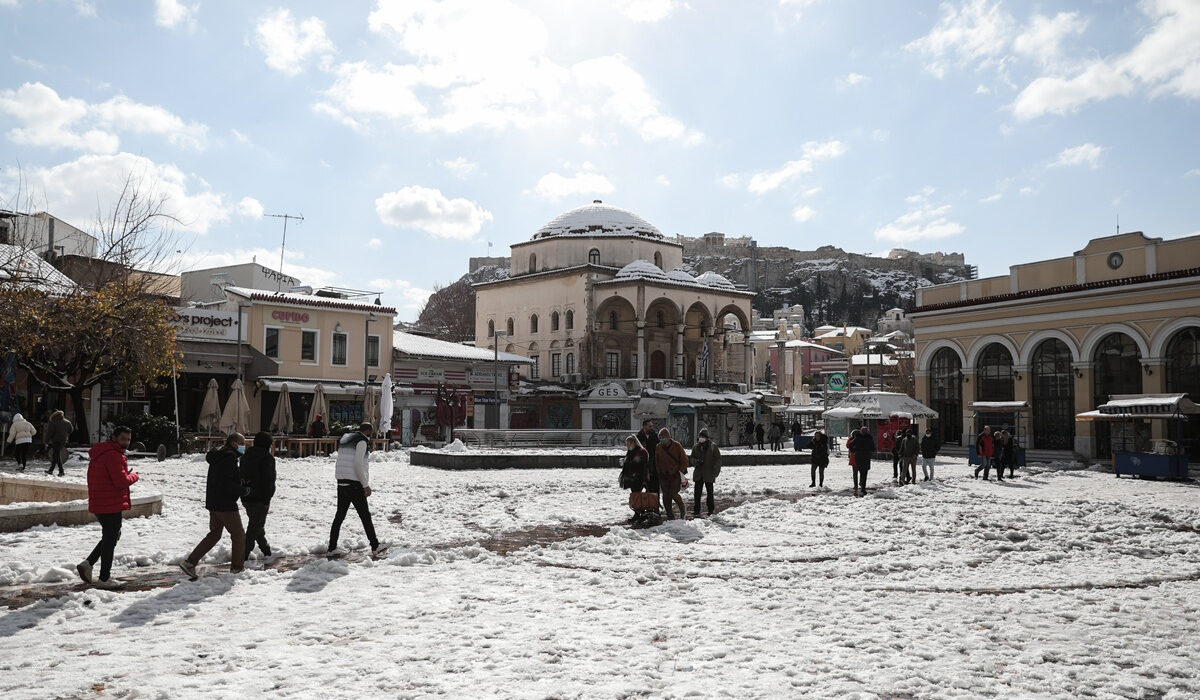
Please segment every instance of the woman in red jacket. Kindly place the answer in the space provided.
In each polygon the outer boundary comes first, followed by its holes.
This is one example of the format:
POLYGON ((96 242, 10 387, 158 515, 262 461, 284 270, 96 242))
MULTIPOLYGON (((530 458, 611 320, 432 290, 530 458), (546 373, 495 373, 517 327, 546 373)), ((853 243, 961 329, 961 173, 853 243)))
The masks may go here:
POLYGON ((95 515, 102 527, 102 537, 89 556, 76 567, 80 578, 86 583, 93 583, 92 570, 98 559, 102 563, 98 582, 105 587, 116 587, 122 584, 118 581, 109 577, 116 543, 120 537, 123 511, 131 509, 130 486, 138 480, 138 474, 129 469, 125 453, 131 438, 131 429, 120 426, 115 428, 110 441, 94 444, 89 452, 88 484, 89 511, 95 515))

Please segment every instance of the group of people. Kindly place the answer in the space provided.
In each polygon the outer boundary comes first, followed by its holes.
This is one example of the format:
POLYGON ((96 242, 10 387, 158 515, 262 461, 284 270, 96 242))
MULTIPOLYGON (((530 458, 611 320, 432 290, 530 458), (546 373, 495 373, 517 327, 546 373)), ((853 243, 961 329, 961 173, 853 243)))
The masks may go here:
POLYGON ((686 518, 685 504, 680 492, 686 482, 687 471, 691 468, 694 487, 693 517, 700 517, 702 496, 706 495, 705 503, 707 514, 711 516, 715 510, 714 483, 721 470, 721 455, 719 447, 711 441, 707 429, 701 429, 689 456, 681 443, 672 438, 670 431, 666 426, 656 432, 653 420, 644 420, 641 431, 626 438, 626 451, 619 480, 620 487, 631 490, 630 503, 637 511, 642 500, 638 494, 658 494, 650 499, 656 512, 659 498, 669 520, 674 518, 673 505, 678 505, 680 519, 686 518))
POLYGON ((934 463, 940 446, 931 429, 927 428, 923 436, 918 440, 916 427, 898 429, 893 437, 892 457, 893 461, 893 481, 901 485, 916 483, 916 465, 919 456, 921 465, 923 481, 931 481, 934 477, 934 463))
POLYGON ((1009 471, 1009 477, 1014 478, 1016 457, 1016 445, 1012 435, 1007 429, 1002 429, 997 433, 989 426, 985 425, 975 441, 976 453, 982 463, 974 469, 974 478, 978 478, 982 470, 984 480, 989 480, 989 472, 994 467, 996 471, 996 480, 1002 482, 1005 466, 1009 471))
POLYGON ((794 442, 794 446, 797 451, 801 449, 799 441, 795 439, 802 435, 803 431, 802 425, 797 421, 793 422, 790 429, 780 420, 775 420, 770 422, 749 420, 746 424, 745 431, 745 438, 746 446, 753 449, 756 444, 761 451, 766 449, 764 440, 769 441, 771 451, 779 451, 784 449, 784 440, 790 435, 794 442))
MULTIPOLYGON (((206 453, 207 471, 204 505, 209 514, 208 532, 178 566, 185 574, 195 580, 200 561, 228 531, 231 543, 230 573, 242 572, 247 555, 257 546, 265 559, 274 555, 266 536, 266 522, 276 487, 276 467, 271 433, 258 432, 249 446, 241 433, 230 434, 221 446, 206 453), (246 510, 247 520, 244 528, 239 503, 246 510)), ((115 548, 121 534, 122 513, 131 508, 130 486, 138 481, 139 475, 130 468, 125 454, 130 444, 131 430, 123 425, 113 429, 111 440, 93 445, 89 452, 88 483, 89 509, 101 524, 101 539, 92 551, 75 569, 85 583, 96 583, 103 587, 116 587, 121 584, 110 577, 115 548), (93 569, 99 561, 99 575, 93 569)), ((371 495, 369 463, 371 424, 363 422, 358 430, 346 433, 339 440, 334 476, 337 484, 337 508, 330 530, 328 550, 331 555, 341 554, 338 544, 342 523, 351 506, 357 511, 374 555, 383 549, 374 528, 367 500, 371 495)))
MULTIPOLYGON (((63 411, 55 410, 44 425, 42 433, 44 446, 49 458, 50 466, 46 473, 53 474, 56 468, 59 476, 64 476, 63 464, 65 457, 66 446, 74 429, 72 424, 65 418, 63 411)), ((38 432, 37 428, 21 414, 17 413, 13 416, 13 420, 9 428, 7 442, 13 445, 13 452, 18 471, 24 471, 27 465, 29 455, 34 445, 34 439, 38 432)))

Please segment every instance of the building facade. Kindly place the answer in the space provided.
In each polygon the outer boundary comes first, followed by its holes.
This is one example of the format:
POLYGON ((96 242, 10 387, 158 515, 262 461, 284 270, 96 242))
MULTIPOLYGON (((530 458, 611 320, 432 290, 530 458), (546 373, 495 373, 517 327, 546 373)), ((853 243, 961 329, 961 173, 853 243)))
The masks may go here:
MULTIPOLYGON (((915 328, 917 397, 940 414, 935 424, 943 442, 968 445, 983 421, 1013 425, 1018 416, 978 416, 970 405, 975 402, 1028 402, 1028 414, 1021 418, 1022 445, 1033 449, 1071 452, 1104 459, 1111 454, 1115 428, 1103 422, 1075 422, 1076 414, 1094 409, 1115 394, 1179 392, 1200 398, 1200 235, 1166 241, 1136 232, 1094 239, 1072 256, 1012 266, 1008 275, 928 287, 917 291, 917 306, 908 314, 915 328)), ((1193 459, 1197 456, 1200 422, 1192 421, 1184 427, 1184 443, 1193 459)), ((1167 437, 1161 420, 1134 428, 1143 437, 1167 437)))

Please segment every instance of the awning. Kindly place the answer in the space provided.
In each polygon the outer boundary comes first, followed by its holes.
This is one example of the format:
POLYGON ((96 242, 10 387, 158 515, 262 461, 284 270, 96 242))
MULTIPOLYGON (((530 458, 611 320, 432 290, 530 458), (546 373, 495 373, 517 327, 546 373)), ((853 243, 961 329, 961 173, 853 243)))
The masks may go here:
POLYGON ((1143 394, 1139 395, 1113 395, 1108 402, 1091 411, 1077 414, 1076 421, 1101 420, 1148 419, 1174 419, 1187 420, 1186 416, 1200 414, 1200 407, 1189 399, 1186 394, 1143 394))
MULTIPOLYGON (((325 380, 317 381, 310 379, 296 379, 276 377, 264 377, 258 379, 257 384, 261 390, 274 391, 279 391, 281 386, 286 383, 290 393, 314 393, 317 384, 321 384, 327 396, 363 396, 363 383, 359 382, 340 380, 325 380)), ((411 386, 393 386, 392 396, 411 396, 415 393, 411 386)), ((372 389, 379 386, 372 383, 372 389)))
POLYGON ((968 406, 977 413, 1011 413, 1028 411, 1030 407, 1028 402, 1024 401, 975 401, 968 406))
POLYGON ((859 418, 862 414, 862 409, 859 407, 839 407, 837 408, 833 408, 823 412, 825 417, 830 418, 859 418))
POLYGON ((638 403, 634 410, 634 415, 639 418, 652 417, 665 417, 669 415, 670 398, 658 398, 644 397, 639 399, 638 403))
MULTIPOLYGON (((182 354, 185 360, 200 360, 236 363, 238 359, 238 345, 234 343, 226 343, 214 341, 203 341, 180 339, 177 343, 178 349, 182 354)), ((251 347, 243 342, 240 360, 243 365, 250 364, 252 358, 251 347)))
POLYGON ((795 404, 782 407, 772 407, 772 411, 777 410, 792 414, 819 414, 824 413, 825 409, 824 405, 796 405, 795 404))

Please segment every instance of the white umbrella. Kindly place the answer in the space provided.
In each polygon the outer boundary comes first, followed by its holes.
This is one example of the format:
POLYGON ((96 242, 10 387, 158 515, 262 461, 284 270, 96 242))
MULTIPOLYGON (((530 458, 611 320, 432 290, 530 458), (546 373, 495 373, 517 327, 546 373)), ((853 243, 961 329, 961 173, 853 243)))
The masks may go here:
POLYGON ((314 388, 313 400, 307 418, 305 429, 306 434, 309 427, 320 415, 325 422, 328 428, 328 413, 325 396, 325 391, 322 384, 318 383, 314 388))
POLYGON ((374 389, 368 386, 364 393, 363 421, 371 423, 376 429, 378 426, 378 418, 377 420, 378 404, 374 389))
POLYGON ((221 416, 219 427, 221 431, 228 435, 237 432, 244 433, 249 423, 250 413, 248 402, 246 398, 244 386, 240 379, 235 379, 231 386, 230 395, 221 416))
POLYGON ((214 427, 218 426, 221 416, 221 410, 218 393, 218 383, 216 379, 210 379, 200 412, 198 419, 198 424, 197 429, 207 431, 210 435, 214 427))
POLYGON ((269 429, 276 432, 287 434, 292 432, 294 420, 288 387, 287 383, 283 383, 280 387, 278 398, 269 429))
POLYGON ((391 429, 393 410, 394 412, 392 380, 389 373, 384 376, 382 383, 380 405, 381 425, 377 426, 377 431, 381 434, 385 434, 387 430, 391 429))

